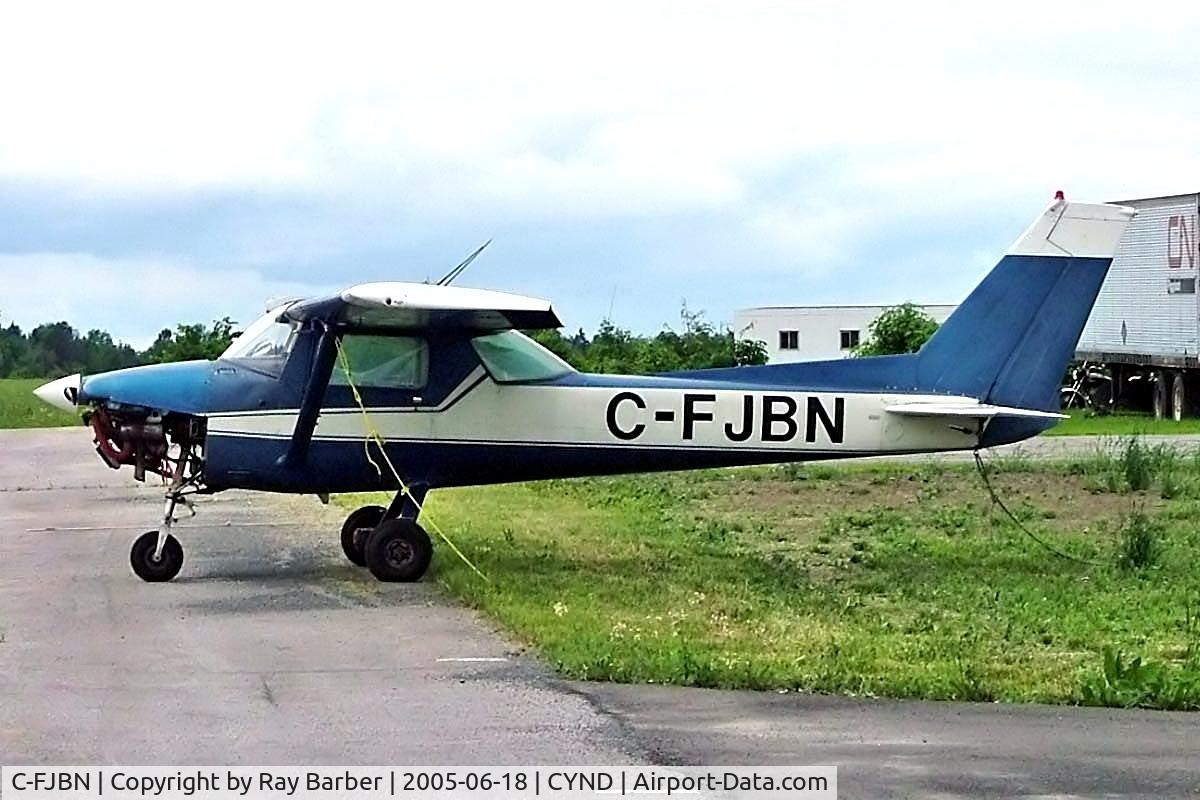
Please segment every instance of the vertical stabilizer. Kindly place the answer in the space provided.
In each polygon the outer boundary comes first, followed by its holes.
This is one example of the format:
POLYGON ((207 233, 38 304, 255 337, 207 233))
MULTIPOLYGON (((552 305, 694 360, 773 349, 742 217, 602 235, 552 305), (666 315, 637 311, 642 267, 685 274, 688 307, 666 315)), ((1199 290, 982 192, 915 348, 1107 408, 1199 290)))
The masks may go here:
POLYGON ((917 355, 917 383, 922 390, 971 396, 999 405, 1050 411, 1058 409, 1060 382, 1134 209, 1114 205, 1065 202, 1060 195, 1023 234, 917 355))

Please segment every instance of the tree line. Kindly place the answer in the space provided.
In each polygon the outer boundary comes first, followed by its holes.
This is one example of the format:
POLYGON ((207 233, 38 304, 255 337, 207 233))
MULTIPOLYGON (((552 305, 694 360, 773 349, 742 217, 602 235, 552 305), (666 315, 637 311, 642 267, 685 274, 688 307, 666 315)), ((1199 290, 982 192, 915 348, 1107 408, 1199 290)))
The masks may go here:
POLYGON ((236 336, 236 324, 228 317, 210 324, 180 324, 174 330, 163 329, 147 349, 140 351, 125 343, 115 341, 107 331, 93 329, 82 335, 66 321, 38 325, 27 333, 14 323, 0 327, 0 378, 45 378, 74 373, 93 374, 136 365, 202 358, 216 358, 236 336))
MULTIPOLYGON (((237 323, 227 317, 208 324, 180 324, 173 330, 164 328, 149 348, 140 351, 124 343, 114 341, 109 333, 95 328, 82 335, 67 322, 42 324, 25 333, 17 324, 0 325, 0 377, 45 378, 74 373, 92 374, 142 364, 216 358, 238 335, 237 323)), ((684 306, 679 331, 669 326, 654 335, 639 335, 606 319, 591 337, 581 329, 569 336, 556 329, 530 333, 535 339, 576 368, 584 372, 639 374, 766 363, 768 350, 763 342, 737 338, 729 327, 714 325, 684 306)), ((916 351, 938 326, 920 307, 908 303, 887 310, 871 324, 868 337, 855 355, 876 355, 916 351)))
POLYGON ((607 319, 601 323, 595 335, 588 337, 582 329, 569 336, 556 329, 533 332, 532 337, 581 372, 599 373, 646 374, 650 373, 767 363, 767 349, 763 342, 736 338, 728 326, 717 326, 705 320, 701 313, 693 312, 684 307, 681 312, 681 331, 668 327, 653 336, 637 335, 607 319))

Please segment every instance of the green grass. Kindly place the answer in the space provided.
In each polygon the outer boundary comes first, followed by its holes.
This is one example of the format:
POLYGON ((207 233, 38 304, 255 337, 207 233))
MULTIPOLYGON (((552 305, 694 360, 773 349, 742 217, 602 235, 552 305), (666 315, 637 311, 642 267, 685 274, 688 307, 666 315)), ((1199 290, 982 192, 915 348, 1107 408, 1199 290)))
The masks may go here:
MULTIPOLYGON (((434 492, 428 508, 434 519, 492 580, 485 584, 441 545, 431 575, 455 596, 491 616, 570 678, 917 698, 1048 702, 1200 708, 1200 525, 1200 463, 1190 456, 1120 452, 1060 464, 1026 461, 1002 462, 992 480, 1007 503, 1036 534, 1080 561, 1056 557, 1014 528, 990 503, 969 467, 939 465, 749 469, 567 481, 434 492), (1151 488, 1134 493, 1123 476, 1140 480, 1143 468, 1151 475, 1151 488)), ((365 498, 345 496, 338 501, 355 506, 365 498)))
POLYGON ((32 390, 46 381, 38 379, 0 379, 0 429, 52 427, 79 425, 78 416, 56 409, 41 401, 32 394, 32 390))
POLYGON ((1125 411, 1114 414, 1091 416, 1085 410, 1073 409, 1068 412, 1071 416, 1045 433, 1051 436, 1074 435, 1124 436, 1149 434, 1162 435, 1200 433, 1200 418, 1186 418, 1179 422, 1168 419, 1157 420, 1151 415, 1125 411))

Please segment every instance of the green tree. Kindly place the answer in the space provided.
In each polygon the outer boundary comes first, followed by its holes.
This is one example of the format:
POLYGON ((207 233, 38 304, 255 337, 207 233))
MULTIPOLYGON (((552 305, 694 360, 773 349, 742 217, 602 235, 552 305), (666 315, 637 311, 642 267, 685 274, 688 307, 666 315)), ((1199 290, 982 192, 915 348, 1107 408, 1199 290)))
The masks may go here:
POLYGON ((115 342, 108 332, 93 328, 82 341, 84 349, 84 362, 83 372, 91 374, 120 369, 141 363, 140 355, 130 345, 115 342))
POLYGON ((28 342, 21 328, 15 324, 11 324, 6 328, 0 328, 0 377, 6 377, 16 375, 20 364, 27 358, 28 342))
POLYGON ((82 337, 67 321, 39 325, 26 335, 16 323, 0 328, 0 377, 48 378, 76 372, 95 374, 145 363, 216 358, 234 338, 235 323, 227 317, 207 326, 201 324, 179 325, 174 331, 163 330, 150 348, 141 353, 124 343, 114 341, 108 332, 94 328, 82 337))
POLYGON ((174 332, 164 329, 144 355, 144 360, 157 363, 204 359, 215 359, 228 347, 235 337, 235 322, 226 316, 209 326, 201 324, 179 324, 174 332))
POLYGON ((58 375, 82 371, 86 365, 86 348, 73 327, 65 321, 38 325, 28 335, 28 348, 25 361, 19 368, 23 372, 34 375, 58 375))
POLYGON ((577 368, 578 350, 587 342, 587 338, 581 328, 576 337, 572 338, 565 337, 558 329, 545 329, 534 331, 527 331, 528 335, 543 346, 577 368))
POLYGON ((853 353, 857 356, 872 356, 909 353, 918 351, 938 328, 938 323, 926 312, 915 303, 907 302, 900 305, 886 309, 868 326, 869 336, 853 353))
POLYGON ((640 374, 766 363, 766 346, 762 342, 737 340, 730 328, 719 328, 705 320, 702 313, 690 311, 685 305, 681 311, 681 331, 668 327, 653 336, 636 335, 608 320, 603 321, 591 339, 581 330, 569 338, 556 330, 532 332, 532 337, 582 372, 640 374))
POLYGON ((734 361, 737 366, 757 365, 766 364, 768 356, 768 351, 766 343, 760 340, 740 339, 734 339, 734 361))

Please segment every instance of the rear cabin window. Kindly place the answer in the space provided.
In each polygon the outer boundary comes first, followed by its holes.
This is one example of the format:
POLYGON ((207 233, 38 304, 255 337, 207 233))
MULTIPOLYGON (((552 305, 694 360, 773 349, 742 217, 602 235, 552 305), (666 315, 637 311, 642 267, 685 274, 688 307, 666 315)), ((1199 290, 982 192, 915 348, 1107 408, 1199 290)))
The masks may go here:
MULTIPOLYGON (((423 339, 412 337, 402 337, 352 334, 344 336, 341 342, 342 351, 349 364, 350 377, 356 386, 364 388, 380 388, 415 389, 424 387, 428 379, 428 343, 423 339)), ((349 386, 349 381, 340 356, 336 360, 329 384, 336 386, 349 386)))
POLYGON ((472 344, 483 364, 493 379, 500 383, 546 380, 557 378, 574 371, 571 366, 541 345, 518 331, 509 330, 472 339, 472 344))

